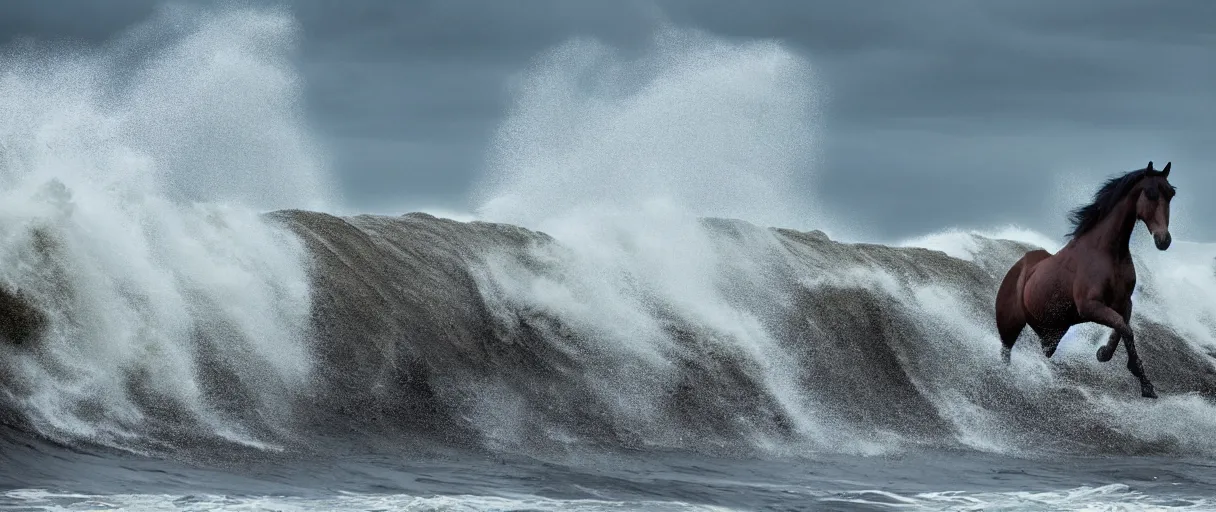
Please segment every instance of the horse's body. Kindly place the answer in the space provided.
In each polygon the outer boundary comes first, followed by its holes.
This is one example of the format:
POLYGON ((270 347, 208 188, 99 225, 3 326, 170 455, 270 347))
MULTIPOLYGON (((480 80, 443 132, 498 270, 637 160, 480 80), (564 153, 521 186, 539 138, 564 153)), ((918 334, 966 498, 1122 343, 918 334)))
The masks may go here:
POLYGON ((1094 322, 1114 329, 1108 341, 1098 349, 1097 358, 1100 362, 1109 362, 1122 339, 1128 354, 1127 368, 1139 380, 1143 397, 1157 398, 1136 350, 1133 332, 1129 326, 1132 309, 1131 295, 1136 283, 1136 273, 1128 245, 1137 221, 1143 221, 1150 231, 1159 250, 1166 250, 1172 241, 1169 232, 1169 204, 1176 191, 1167 181, 1171 164, 1156 172, 1150 161, 1147 167, 1110 180, 1096 194, 1092 203, 1072 212, 1073 230, 1066 246, 1053 255, 1042 249, 1028 252, 1012 266, 1001 283, 995 303, 996 322, 1002 343, 1002 360, 1009 362, 1012 348, 1025 327, 1030 326, 1040 339, 1046 357, 1051 358, 1066 331, 1075 324, 1094 322))

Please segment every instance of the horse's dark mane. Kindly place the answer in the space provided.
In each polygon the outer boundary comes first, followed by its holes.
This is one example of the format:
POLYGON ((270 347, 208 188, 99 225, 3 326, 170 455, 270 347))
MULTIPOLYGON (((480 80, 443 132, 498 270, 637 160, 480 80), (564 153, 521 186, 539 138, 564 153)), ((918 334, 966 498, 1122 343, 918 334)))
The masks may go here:
POLYGON ((1100 221, 1112 211, 1115 207, 1132 189, 1139 182, 1146 177, 1162 175, 1161 171, 1144 168, 1113 177, 1106 181, 1095 194, 1091 204, 1070 211, 1072 230, 1067 236, 1071 238, 1079 237, 1095 227, 1100 221))

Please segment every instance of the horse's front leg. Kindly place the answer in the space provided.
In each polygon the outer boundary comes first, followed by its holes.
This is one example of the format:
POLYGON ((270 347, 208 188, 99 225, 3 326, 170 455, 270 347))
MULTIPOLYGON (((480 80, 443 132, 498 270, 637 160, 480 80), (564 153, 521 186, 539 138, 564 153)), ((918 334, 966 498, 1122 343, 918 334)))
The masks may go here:
POLYGON ((1132 374, 1137 377, 1140 383, 1142 391, 1142 396, 1149 398, 1157 398, 1154 387, 1147 377, 1135 346, 1134 339, 1129 337, 1124 339, 1124 343, 1128 354, 1128 358, 1127 367, 1132 374))
MULTIPOLYGON (((1105 345, 1099 347, 1096 356, 1098 361, 1104 363, 1110 361, 1116 351, 1122 337, 1116 329, 1112 331, 1105 345)), ((1130 317, 1132 313, 1132 304, 1129 299, 1121 310, 1121 315, 1125 323, 1130 325, 1130 317)))
POLYGON ((1078 312, 1084 320, 1100 324, 1114 329, 1122 339, 1125 344, 1128 354, 1128 360, 1127 367, 1132 374, 1137 377, 1140 383, 1143 397, 1150 398, 1157 398, 1154 388, 1145 373, 1135 347, 1134 334, 1122 316, 1105 304, 1095 299, 1078 300, 1078 312))
POLYGON ((1098 348, 1096 355, 1097 361, 1104 363, 1111 360, 1118 346, 1122 336, 1116 331, 1112 331, 1106 343, 1098 348))

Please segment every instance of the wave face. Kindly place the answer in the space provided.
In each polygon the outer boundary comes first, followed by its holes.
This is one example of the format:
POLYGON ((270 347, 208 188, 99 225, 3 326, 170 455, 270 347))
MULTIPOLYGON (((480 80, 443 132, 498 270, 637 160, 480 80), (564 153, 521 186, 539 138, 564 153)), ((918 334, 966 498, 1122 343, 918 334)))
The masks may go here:
POLYGON ((288 418, 288 392, 307 386, 314 366, 306 338, 312 298, 304 249, 291 233, 266 223, 258 210, 294 205, 324 206, 324 177, 310 138, 297 117, 298 80, 288 61, 297 28, 286 15, 266 11, 194 12, 170 10, 105 48, 69 53, 38 49, 6 53, 0 70, 0 248, 0 284, 5 289, 7 343, 0 343, 0 398, 7 421, 63 442, 104 444, 136 450, 169 449, 202 438, 261 446, 288 418))
POLYGON ((1153 402, 1140 398, 1136 382, 1119 361, 1100 365, 1092 355, 1107 333, 1101 328, 1077 329, 1047 361, 1030 334, 1016 347, 1012 366, 1002 364, 991 310, 1000 276, 1031 244, 962 233, 949 237, 955 256, 933 249, 833 242, 822 233, 762 228, 738 220, 702 219, 673 249, 668 238, 653 246, 618 233, 617 252, 591 259, 551 236, 505 224, 459 222, 425 215, 337 217, 307 211, 276 213, 301 234, 317 261, 319 338, 329 341, 323 356, 334 375, 334 400, 362 403, 354 408, 405 426, 409 421, 464 434, 494 450, 534 452, 574 446, 688 450, 707 453, 793 456, 820 453, 877 454, 924 448, 961 448, 997 453, 1213 453, 1213 331, 1210 323, 1177 321, 1208 309, 1194 301, 1216 277, 1212 247, 1182 244, 1180 255, 1138 255, 1144 271, 1134 326, 1145 340, 1144 360, 1163 397, 1153 402), (697 261, 699 265, 656 268, 641 262, 662 258, 697 261), (1193 263, 1189 270, 1165 274, 1155 269, 1179 268, 1176 257, 1193 263))
POLYGON ((1044 360, 1029 333, 1014 351, 1013 365, 1003 365, 991 310, 1000 276, 1025 250, 1055 242, 1034 232, 950 232, 890 245, 848 243, 847 221, 817 208, 801 174, 813 161, 819 102, 810 65, 776 44, 730 44, 674 30, 661 32, 652 51, 633 61, 592 42, 576 41, 544 56, 519 82, 518 98, 497 136, 476 222, 459 222, 426 215, 341 217, 302 209, 253 212, 286 206, 323 210, 326 179, 295 111, 297 81, 287 62, 295 25, 276 11, 227 11, 186 21, 173 12, 104 52, 40 63, 7 57, 0 80, 3 199, 0 203, 0 336, 0 418, 8 425, 68 444, 90 443, 141 451, 173 450, 202 440, 259 447, 315 445, 316 439, 431 440, 527 455, 585 448, 671 450, 734 455, 884 454, 926 448, 968 449, 994 453, 1216 453, 1213 355, 1216 351, 1216 247, 1179 241, 1164 254, 1136 242, 1140 279, 1133 322, 1145 363, 1162 399, 1145 401, 1120 360, 1100 365, 1092 355, 1107 332, 1092 326, 1073 330, 1052 360, 1044 360), (140 71, 119 82, 110 80, 134 60, 140 71))

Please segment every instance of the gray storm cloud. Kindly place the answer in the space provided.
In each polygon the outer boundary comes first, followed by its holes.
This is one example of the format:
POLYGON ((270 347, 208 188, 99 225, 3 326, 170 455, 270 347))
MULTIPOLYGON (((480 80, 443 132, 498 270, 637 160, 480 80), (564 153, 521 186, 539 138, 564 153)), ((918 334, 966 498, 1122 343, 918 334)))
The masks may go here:
MULTIPOLYGON (((643 49, 659 25, 695 28, 721 37, 774 39, 810 60, 825 92, 821 156, 815 179, 816 195, 876 237, 898 237, 945 227, 1018 222, 1058 235, 1063 228, 1060 183, 1087 183, 1155 161, 1173 161, 1179 194, 1174 211, 1180 237, 1209 240, 1216 230, 1200 220, 1216 216, 1216 205, 1202 199, 1202 191, 1216 187, 1214 138, 1216 134, 1216 68, 1210 57, 1216 49, 1216 3, 1199 0, 1162 3, 1080 0, 1063 4, 1041 0, 978 2, 880 2, 674 0, 617 2, 556 0, 521 3, 470 0, 407 2, 371 0, 345 4, 310 0, 284 4, 301 24, 301 45, 295 58, 306 83, 306 114, 324 141, 349 210, 397 212, 414 204, 470 210, 471 190, 484 169, 488 143, 512 102, 506 84, 539 54, 576 36, 591 37, 627 52, 643 49)), ((10 47, 37 41, 107 44, 163 7, 161 2, 134 0, 88 2, 13 0, 0 7, 0 42, 10 47)), ((220 7, 222 2, 178 2, 220 7)))

